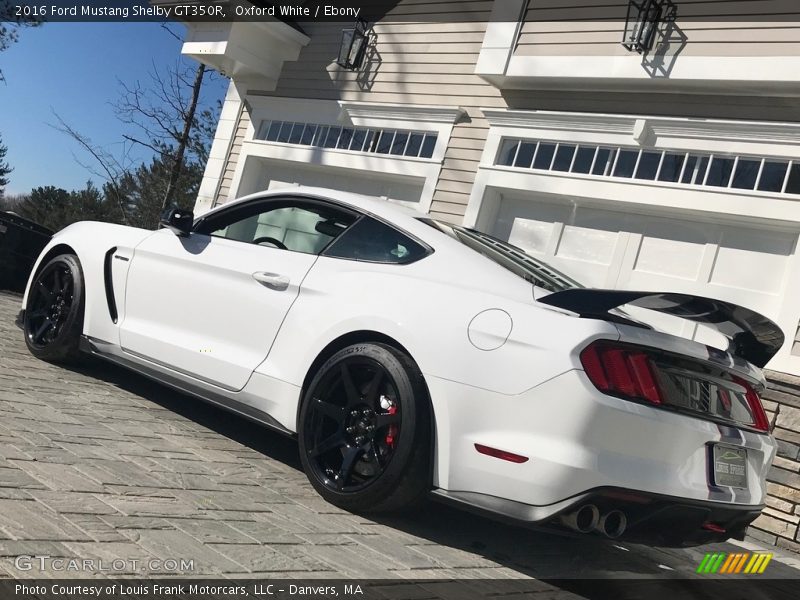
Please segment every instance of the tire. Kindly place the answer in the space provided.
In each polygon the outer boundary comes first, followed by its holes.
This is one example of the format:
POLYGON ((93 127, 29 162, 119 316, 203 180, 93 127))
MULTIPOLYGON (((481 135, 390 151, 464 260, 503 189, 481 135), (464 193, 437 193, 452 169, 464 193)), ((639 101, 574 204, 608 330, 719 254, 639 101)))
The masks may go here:
POLYGON ((425 385, 419 369, 407 355, 386 344, 362 343, 342 349, 325 362, 314 375, 303 398, 298 430, 302 465, 312 485, 323 498, 334 505, 352 512, 390 513, 413 508, 424 500, 431 485, 431 459, 432 421, 425 385))
POLYGON ((31 354, 42 360, 58 363, 75 363, 80 361, 82 354, 78 348, 83 327, 85 299, 83 272, 78 258, 72 254, 63 254, 53 258, 39 270, 29 290, 23 324, 25 342, 31 354))

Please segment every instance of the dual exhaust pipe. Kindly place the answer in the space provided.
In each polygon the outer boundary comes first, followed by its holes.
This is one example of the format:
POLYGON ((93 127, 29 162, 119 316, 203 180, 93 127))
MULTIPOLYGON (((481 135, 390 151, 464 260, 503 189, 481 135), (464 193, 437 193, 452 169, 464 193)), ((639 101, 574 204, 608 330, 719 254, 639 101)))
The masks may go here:
POLYGON ((593 531, 597 531, 612 539, 618 538, 625 532, 627 525, 627 517, 621 510, 612 510, 602 514, 594 504, 585 504, 576 510, 561 516, 560 519, 562 524, 580 533, 589 533, 593 531))

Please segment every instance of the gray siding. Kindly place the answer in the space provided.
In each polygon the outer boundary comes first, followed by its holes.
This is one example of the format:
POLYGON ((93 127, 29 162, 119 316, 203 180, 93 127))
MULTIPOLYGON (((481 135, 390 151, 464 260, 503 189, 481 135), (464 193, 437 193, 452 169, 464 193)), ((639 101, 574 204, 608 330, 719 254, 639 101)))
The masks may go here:
MULTIPOLYGON (((670 34, 671 49, 680 48, 681 54, 688 56, 789 56, 800 54, 800 4, 795 0, 675 0, 678 17, 670 34), (721 14, 733 16, 725 18, 721 14)), ((550 56, 555 55, 572 56, 607 55, 625 56, 629 52, 620 44, 628 4, 627 0, 586 0, 567 6, 560 0, 530 0, 516 50, 517 55, 550 56)))
POLYGON ((653 92, 602 92, 592 91, 588 93, 541 90, 506 90, 503 95, 509 107, 517 109, 529 109, 664 116, 773 121, 789 121, 800 122, 800 103, 796 98, 779 96, 740 96, 726 95, 722 97, 709 94, 677 94, 653 92))
POLYGON ((250 116, 245 104, 245 110, 241 111, 236 127, 233 139, 229 149, 223 173, 220 182, 216 202, 221 203, 226 201, 230 192, 231 186, 241 150, 242 143, 245 137, 250 121, 250 116))

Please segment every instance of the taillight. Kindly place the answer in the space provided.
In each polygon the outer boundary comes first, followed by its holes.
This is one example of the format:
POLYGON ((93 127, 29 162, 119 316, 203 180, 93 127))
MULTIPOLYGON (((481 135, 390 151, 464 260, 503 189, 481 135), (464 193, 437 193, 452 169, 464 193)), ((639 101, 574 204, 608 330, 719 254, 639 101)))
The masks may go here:
POLYGON ((589 379, 601 391, 618 395, 628 398, 645 400, 656 405, 662 404, 662 396, 654 375, 652 360, 646 352, 633 348, 616 346, 603 342, 594 342, 582 351, 580 358, 589 379))
POLYGON ((734 376, 732 380, 746 389, 746 399, 753 417, 753 427, 764 432, 769 432, 769 421, 761 400, 757 393, 751 385, 741 378, 734 376))
POLYGON ((668 409, 692 412, 701 418, 721 421, 748 427, 761 432, 769 432, 769 420, 757 392, 750 383, 728 371, 713 368, 695 361, 688 357, 670 354, 645 347, 607 340, 597 340, 586 347, 579 356, 586 374, 594 386, 602 392, 629 400, 645 402, 668 409))

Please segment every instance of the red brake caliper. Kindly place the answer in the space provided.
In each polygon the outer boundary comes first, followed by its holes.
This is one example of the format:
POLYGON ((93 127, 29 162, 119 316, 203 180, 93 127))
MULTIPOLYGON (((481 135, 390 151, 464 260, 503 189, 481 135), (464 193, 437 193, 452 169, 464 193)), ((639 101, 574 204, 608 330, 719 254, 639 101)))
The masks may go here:
MULTIPOLYGON (((395 447, 397 431, 397 424, 391 424, 388 429, 385 441, 388 446, 393 449, 395 447)), ((397 408, 394 404, 388 408, 387 414, 393 415, 397 413, 397 408)))

